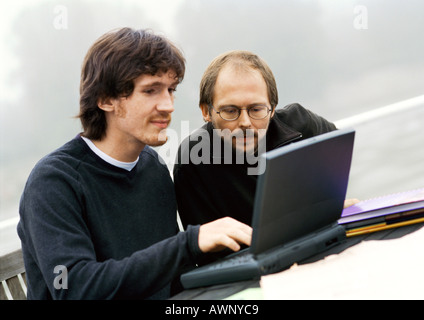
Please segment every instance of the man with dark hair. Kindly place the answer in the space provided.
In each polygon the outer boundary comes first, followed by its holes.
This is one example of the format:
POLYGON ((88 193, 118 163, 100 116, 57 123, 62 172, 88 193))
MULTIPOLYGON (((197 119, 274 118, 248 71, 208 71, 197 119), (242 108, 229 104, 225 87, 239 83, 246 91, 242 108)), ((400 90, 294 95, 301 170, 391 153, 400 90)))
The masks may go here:
POLYGON ((176 217, 176 202, 173 184, 167 169, 151 146, 165 144, 164 134, 173 113, 174 91, 184 77, 185 61, 180 51, 167 39, 147 31, 124 28, 106 34, 96 41, 88 52, 82 67, 80 93, 80 117, 83 127, 82 133, 38 162, 29 177, 21 198, 18 232, 21 239, 27 278, 29 299, 161 299, 170 297, 172 280, 205 257, 205 253, 219 251, 228 247, 236 252, 242 244, 250 245, 251 228, 231 218, 225 218, 200 226, 188 226, 185 232, 178 232, 176 217))
POLYGON ((260 153, 336 129, 334 124, 297 104, 292 104, 277 110, 278 98, 277 86, 272 71, 263 59, 250 52, 237 50, 225 53, 215 58, 207 68, 201 80, 199 105, 206 124, 183 141, 179 149, 174 169, 174 179, 179 213, 184 227, 194 223, 205 223, 226 216, 230 216, 246 224, 252 224, 253 206, 257 177, 261 172, 258 161, 260 153))

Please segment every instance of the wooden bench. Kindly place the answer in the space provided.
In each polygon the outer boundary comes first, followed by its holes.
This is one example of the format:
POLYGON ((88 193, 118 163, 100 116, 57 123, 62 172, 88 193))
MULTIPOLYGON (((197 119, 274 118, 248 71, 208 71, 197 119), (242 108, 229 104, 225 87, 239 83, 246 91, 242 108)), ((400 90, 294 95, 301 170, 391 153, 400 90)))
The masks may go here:
POLYGON ((0 288, 0 300, 26 300, 26 290, 27 292, 26 284, 25 271, 22 253, 21 249, 15 251, 0 257, 0 279, 1 283, 0 288))

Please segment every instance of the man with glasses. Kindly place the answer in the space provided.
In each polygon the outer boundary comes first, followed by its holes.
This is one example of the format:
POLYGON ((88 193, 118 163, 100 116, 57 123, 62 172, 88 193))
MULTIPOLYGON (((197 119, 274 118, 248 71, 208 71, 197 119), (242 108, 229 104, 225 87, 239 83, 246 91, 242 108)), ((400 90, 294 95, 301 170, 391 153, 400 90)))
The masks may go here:
POLYGON ((241 51, 230 51, 215 58, 205 71, 200 86, 200 99, 199 104, 206 124, 183 141, 179 149, 174 169, 174 182, 176 190, 179 214, 184 227, 190 224, 201 224, 226 216, 230 216, 246 224, 251 224, 254 197, 258 171, 252 170, 258 167, 257 159, 260 153, 336 129, 335 125, 330 122, 297 104, 292 104, 276 111, 278 100, 277 86, 271 70, 261 58, 251 52, 241 51))

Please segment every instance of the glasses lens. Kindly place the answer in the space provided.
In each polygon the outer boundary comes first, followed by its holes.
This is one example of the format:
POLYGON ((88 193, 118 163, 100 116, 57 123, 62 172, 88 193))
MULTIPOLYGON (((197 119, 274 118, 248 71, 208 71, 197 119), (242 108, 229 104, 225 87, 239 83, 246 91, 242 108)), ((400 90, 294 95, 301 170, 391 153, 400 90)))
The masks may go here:
POLYGON ((220 115, 223 119, 228 120, 234 120, 238 118, 239 114, 239 109, 236 107, 228 106, 230 107, 225 107, 220 110, 220 115))
POLYGON ((268 114, 269 110, 267 106, 255 106, 253 107, 248 109, 249 116, 254 119, 261 119, 265 118, 268 114))
MULTIPOLYGON (((220 116, 225 120, 236 120, 240 115, 241 110, 237 107, 233 106, 228 106, 220 109, 219 112, 220 116)), ((268 107, 263 105, 258 105, 260 106, 255 106, 247 109, 249 116, 253 119, 259 120, 264 118, 268 115, 269 111, 268 107)))

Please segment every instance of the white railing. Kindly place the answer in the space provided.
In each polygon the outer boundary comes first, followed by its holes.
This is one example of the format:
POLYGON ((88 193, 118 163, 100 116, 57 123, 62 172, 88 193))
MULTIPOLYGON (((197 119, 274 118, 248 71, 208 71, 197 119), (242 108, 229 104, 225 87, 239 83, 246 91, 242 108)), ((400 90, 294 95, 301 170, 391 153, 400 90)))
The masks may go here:
POLYGON ((17 224, 19 220, 19 217, 14 217, 10 218, 0 221, 0 230, 3 229, 10 227, 16 227, 17 224))
POLYGON ((396 113, 420 106, 420 105, 424 105, 424 95, 422 95, 417 97, 402 101, 382 107, 366 112, 358 114, 354 116, 339 120, 335 122, 336 127, 339 128, 351 127, 360 124, 371 121, 378 118, 396 113))

